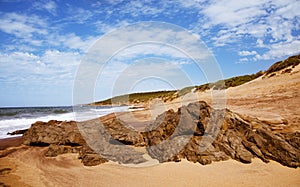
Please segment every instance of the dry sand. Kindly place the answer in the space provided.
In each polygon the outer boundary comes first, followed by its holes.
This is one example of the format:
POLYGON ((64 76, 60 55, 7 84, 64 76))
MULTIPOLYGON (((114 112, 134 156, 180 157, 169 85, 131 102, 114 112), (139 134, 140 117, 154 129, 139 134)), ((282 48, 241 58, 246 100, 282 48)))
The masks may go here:
POLYGON ((237 185, 242 186, 300 186, 300 168, 296 169, 285 167, 276 162, 264 163, 258 159, 254 159, 253 163, 246 165, 233 160, 218 162, 203 166, 197 163, 191 163, 185 160, 178 163, 165 163, 149 167, 135 168, 123 166, 110 162, 98 166, 88 167, 83 166, 77 158, 77 154, 69 154, 61 155, 55 158, 45 158, 42 153, 46 148, 30 148, 30 149, 18 151, 7 157, 0 159, 1 163, 13 163, 19 166, 13 171, 14 179, 21 175, 17 184, 16 180, 10 181, 3 181, 14 186, 23 186, 23 184, 27 184, 31 186, 120 186, 233 186, 237 185))
POLYGON ((242 114, 246 114, 248 115, 255 116, 262 120, 272 121, 280 123, 280 121, 288 121, 288 126, 287 130, 293 131, 296 130, 300 131, 300 64, 293 69, 292 73, 283 74, 279 74, 273 77, 267 78, 259 78, 255 80, 235 88, 229 88, 227 91, 227 107, 232 110, 242 114))
MULTIPOLYGON (((0 158, 0 187, 2 182, 12 186, 45 186, 238 186, 300 186, 300 168, 295 169, 286 167, 272 161, 266 164, 258 159, 254 159, 252 164, 243 164, 233 160, 218 162, 203 166, 197 163, 191 163, 185 160, 179 163, 165 163, 150 167, 136 168, 122 166, 111 162, 92 167, 84 167, 77 158, 77 154, 69 154, 61 155, 55 158, 46 158, 42 155, 46 148, 19 148, 20 150, 14 152, 8 156, 0 158)), ((271 122, 281 128, 283 126, 285 131, 291 131, 300 130, 300 65, 298 65, 291 74, 281 74, 274 77, 264 79, 260 78, 235 88, 231 88, 226 91, 227 104, 227 108, 242 114, 256 117, 271 122)), ((204 100, 212 104, 211 94, 210 90, 196 94, 191 94, 167 104, 163 104, 158 101, 155 102, 149 110, 133 112, 119 115, 120 119, 132 123, 134 127, 140 130, 144 127, 145 121, 152 120, 160 113, 168 109, 176 109, 181 106, 196 100, 204 100)))

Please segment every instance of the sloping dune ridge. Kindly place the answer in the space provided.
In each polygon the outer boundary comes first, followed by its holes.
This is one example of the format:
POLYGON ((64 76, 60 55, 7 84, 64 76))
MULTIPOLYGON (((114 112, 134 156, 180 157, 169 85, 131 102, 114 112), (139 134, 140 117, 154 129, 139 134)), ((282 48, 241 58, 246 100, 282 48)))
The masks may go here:
MULTIPOLYGON (((78 158, 78 154, 69 153, 60 155, 56 157, 44 157, 47 147, 27 147, 23 145, 16 148, 11 147, 1 151, 0 166, 0 186, 8 185, 11 186, 209 186, 232 186, 236 185, 243 186, 300 186, 300 168, 290 168, 273 161, 266 163, 257 158, 253 159, 252 163, 248 164, 241 163, 234 160, 230 160, 219 162, 214 162, 209 165, 202 165, 198 163, 194 163, 183 160, 177 163, 173 162, 164 163, 152 166, 136 168, 120 165, 114 162, 107 162, 100 165, 90 167, 84 166, 78 158)), ((237 87, 230 88, 226 90, 226 107, 235 112, 251 118, 256 118, 269 124, 274 132, 291 132, 300 131, 300 64, 287 73, 282 70, 271 76, 266 75, 247 83, 237 87)), ((211 98, 211 91, 205 91, 188 94, 171 102, 167 103, 150 104, 149 109, 142 111, 133 111, 130 115, 120 114, 119 118, 128 123, 133 122, 131 117, 135 117, 135 127, 143 129, 139 125, 146 121, 154 120, 157 115, 168 109, 172 109, 176 110, 181 106, 195 101, 195 93, 196 99, 206 101, 209 105, 213 102, 211 98), (136 122, 136 119, 140 120, 140 124, 136 122)))
POLYGON ((288 131, 300 130, 300 65, 293 68, 292 72, 288 73, 277 72, 277 75, 270 77, 261 77, 257 79, 245 84, 238 87, 230 88, 227 91, 227 107, 232 110, 242 114, 245 114, 255 116, 263 120, 273 121, 274 124, 286 124, 288 125, 284 128, 288 131))

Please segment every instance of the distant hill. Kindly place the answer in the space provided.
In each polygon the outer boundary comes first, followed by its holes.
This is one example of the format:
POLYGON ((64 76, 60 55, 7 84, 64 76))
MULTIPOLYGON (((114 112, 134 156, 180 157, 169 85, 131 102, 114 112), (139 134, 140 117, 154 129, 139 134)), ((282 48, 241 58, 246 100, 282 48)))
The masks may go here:
POLYGON ((120 105, 124 105, 137 104, 147 102, 153 99, 158 98, 165 100, 164 99, 172 97, 178 91, 174 90, 172 91, 164 91, 150 92, 134 93, 122 95, 111 98, 101 101, 89 104, 90 105, 113 105, 111 104, 120 105))
POLYGON ((218 81, 214 83, 208 83, 203 85, 186 87, 180 90, 159 91, 153 92, 132 93, 118 96, 101 101, 95 102, 87 105, 94 105, 98 106, 107 105, 124 105, 141 104, 146 103, 154 99, 158 98, 164 101, 171 101, 177 98, 193 91, 203 91, 211 89, 219 90, 220 89, 227 89, 227 88, 239 86, 246 83, 258 78, 262 76, 263 78, 267 77, 271 77, 281 73, 288 73, 292 71, 292 69, 300 63, 300 53, 299 55, 295 55, 287 58, 287 59, 275 63, 271 66, 265 72, 261 71, 254 74, 238 76, 218 81))

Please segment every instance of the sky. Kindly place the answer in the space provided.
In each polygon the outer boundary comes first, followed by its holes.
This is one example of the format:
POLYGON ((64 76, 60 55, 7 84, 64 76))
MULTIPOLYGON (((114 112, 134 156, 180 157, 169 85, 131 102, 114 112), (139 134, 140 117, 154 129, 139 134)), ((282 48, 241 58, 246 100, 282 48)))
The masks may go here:
POLYGON ((300 52, 300 0, 253 0, 249 1, 231 0, 222 1, 218 0, 181 0, 165 1, 139 0, 129 1, 117 0, 47 1, 0 0, 0 107, 19 106, 64 106, 74 104, 74 92, 83 87, 76 87, 78 83, 78 78, 93 74, 94 78, 92 82, 84 82, 91 87, 85 91, 92 92, 91 97, 80 102, 90 102, 108 98, 113 95, 123 94, 129 92, 137 92, 157 90, 177 89, 191 85, 197 85, 212 81, 221 77, 227 78, 239 75, 250 74, 266 69, 273 63, 300 52), (198 56, 208 64, 217 63, 220 76, 215 78, 209 78, 205 70, 197 68, 197 62, 198 56), (86 63, 94 54, 100 54, 96 66, 86 63), (195 59, 185 55, 186 50, 195 59), (114 54, 106 61, 107 54, 114 54), (151 27, 144 27, 150 22, 151 27))

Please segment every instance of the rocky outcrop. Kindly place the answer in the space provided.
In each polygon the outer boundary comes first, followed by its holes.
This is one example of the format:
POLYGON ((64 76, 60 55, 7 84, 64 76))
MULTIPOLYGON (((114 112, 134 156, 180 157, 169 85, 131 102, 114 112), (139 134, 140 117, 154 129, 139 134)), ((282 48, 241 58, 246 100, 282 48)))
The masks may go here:
POLYGON ((108 160, 102 157, 98 154, 93 151, 89 146, 85 145, 80 149, 79 154, 79 158, 82 159, 82 163, 86 166, 93 166, 98 165, 103 163, 108 162, 108 160))
POLYGON ((61 154, 68 153, 78 153, 82 148, 82 146, 74 146, 64 145, 50 144, 47 151, 46 150, 45 156, 50 157, 55 157, 61 154))
POLYGON ((145 146, 146 145, 145 142, 144 137, 142 133, 137 131, 129 126, 127 124, 116 118, 112 118, 112 120, 104 122, 103 123, 104 127, 108 132, 111 137, 115 140, 119 141, 119 142, 124 144, 127 145, 141 146, 145 146))
POLYGON ((106 162, 107 160, 102 158, 97 154, 93 152, 93 154, 86 150, 88 149, 86 143, 79 130, 75 121, 69 121, 71 122, 64 121, 60 121, 52 120, 48 122, 37 122, 31 125, 31 127, 24 133, 23 137, 25 145, 34 146, 48 146, 48 150, 45 152, 45 156, 50 157, 54 157, 61 154, 68 153, 80 153, 80 157, 84 165, 89 166, 95 165, 106 162))
POLYGON ((79 153, 79 158, 82 159, 83 164, 87 166, 97 165, 108 161, 108 159, 114 161, 125 164, 138 164, 146 161, 143 157, 144 153, 133 151, 133 148, 128 147, 121 143, 122 142, 131 145, 140 145, 140 141, 144 142, 142 134, 140 134, 141 141, 137 138, 137 132, 128 129, 118 122, 113 118, 111 123, 105 123, 105 128, 98 118, 96 119, 83 122, 68 121, 58 121, 52 120, 48 122, 37 122, 33 124, 23 136, 24 142, 25 145, 34 146, 47 146, 48 150, 45 152, 45 156, 52 157, 66 153, 79 153), (108 136, 107 131, 113 134, 108 136), (98 133, 94 133, 96 129, 98 133))
POLYGON ((17 130, 12 132, 8 132, 7 135, 20 135, 25 133, 25 131, 26 133, 28 129, 24 129, 20 130, 17 130))
POLYGON ((126 164, 138 164, 146 161, 143 156, 143 152, 136 151, 135 147, 146 147, 146 152, 153 158, 159 160, 159 162, 187 160, 204 164, 230 159, 234 159, 244 163, 250 163, 255 156, 266 162, 270 160, 274 160, 286 166, 293 167, 300 167, 300 133, 296 132, 292 133, 274 132, 267 121, 261 121, 255 118, 240 115, 227 110, 216 110, 207 105, 205 102, 196 102, 180 108, 176 111, 170 110, 165 112, 157 117, 155 121, 150 123, 144 132, 138 132, 125 123, 119 120, 113 115, 107 120, 96 119, 83 122, 72 122, 50 121, 47 123, 41 122, 37 122, 23 135, 25 145, 49 146, 46 156, 54 156, 65 153, 79 153, 79 158, 82 159, 83 164, 88 166, 100 164, 110 160, 126 164))
MULTIPOLYGON (((124 164, 137 164, 147 161, 143 156, 143 152, 136 151, 133 146, 129 146, 123 143, 129 143, 129 145, 132 145, 132 142, 129 142, 129 140, 133 140, 130 135, 126 140, 128 141, 123 141, 125 140, 121 137, 125 137, 131 131, 125 131, 125 133, 119 132, 122 136, 117 136, 122 138, 120 141, 115 139, 109 134, 110 130, 106 124, 110 121, 103 122, 98 119, 93 119, 95 120, 91 120, 77 123, 78 127, 86 141, 88 146, 96 153, 100 154, 104 158, 109 160, 124 164)), ((122 123, 111 123, 113 124, 122 126, 122 123)), ((114 129, 119 127, 113 127, 114 129)), ((135 131, 131 133, 136 133, 135 131)), ((113 117, 113 121, 115 120, 113 117)), ((139 141, 138 143, 137 145, 139 145, 139 141)))
POLYGON ((27 132, 25 132, 23 136, 24 138, 24 144, 29 145, 42 145, 40 146, 53 144, 60 145, 84 145, 85 141, 78 130, 76 122, 74 121, 66 122, 68 121, 60 121, 52 120, 48 122, 41 122, 39 121, 31 125, 27 132))
POLYGON ((149 132, 147 138, 149 146, 147 149, 150 156, 157 159, 161 162, 170 161, 177 161, 183 158, 193 162, 198 162, 202 164, 208 164, 214 161, 226 160, 230 158, 237 160, 244 163, 251 163, 252 158, 257 157, 266 162, 270 160, 274 160, 286 166, 293 167, 300 167, 300 155, 299 142, 300 132, 290 133, 279 133, 273 132, 267 122, 263 122, 256 119, 250 120, 247 116, 247 121, 243 119, 243 116, 236 114, 228 110, 216 110, 212 109, 203 102, 190 103, 187 107, 183 107, 176 113, 170 111, 166 112, 166 117, 159 127, 154 123, 155 133, 149 132), (196 133, 191 136, 186 135, 188 131, 187 129, 183 130, 179 129, 178 134, 174 133, 170 137, 170 133, 161 129, 174 129, 182 122, 177 120, 179 115, 184 119, 182 123, 194 124, 189 129, 194 129, 196 133), (174 147, 180 150, 177 154, 174 151, 174 147))

